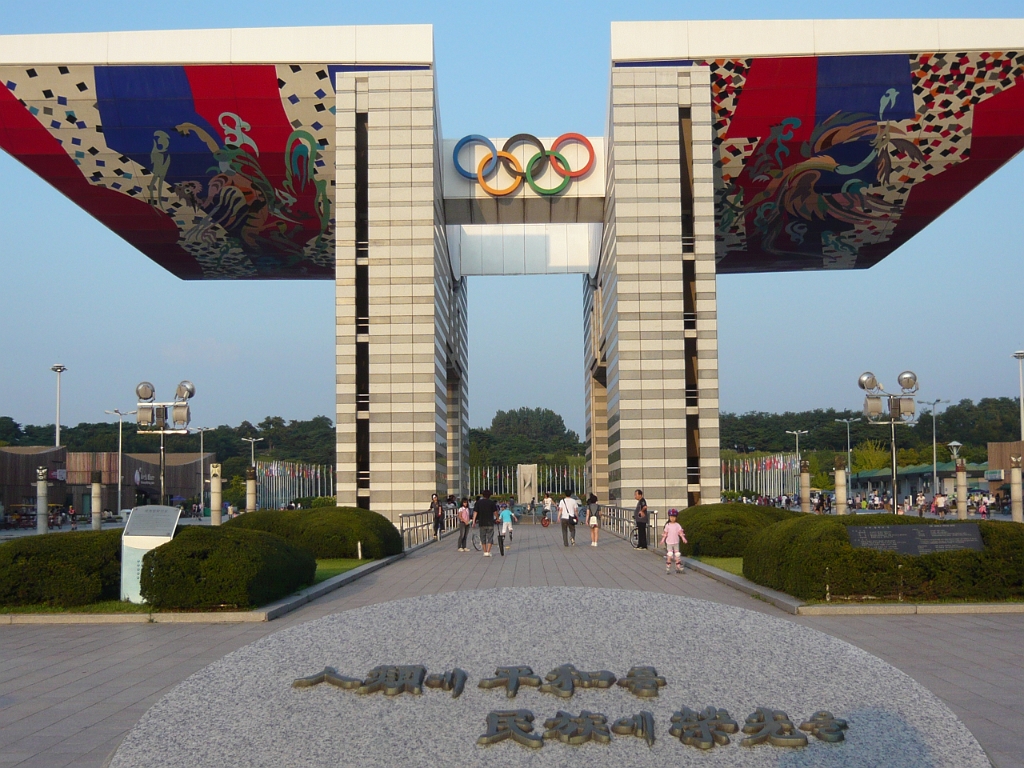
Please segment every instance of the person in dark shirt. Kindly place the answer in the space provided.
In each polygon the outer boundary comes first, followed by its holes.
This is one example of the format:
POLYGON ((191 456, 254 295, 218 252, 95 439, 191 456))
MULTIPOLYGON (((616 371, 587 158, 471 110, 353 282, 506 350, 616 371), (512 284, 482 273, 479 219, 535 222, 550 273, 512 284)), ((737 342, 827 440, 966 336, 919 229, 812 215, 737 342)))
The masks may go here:
POLYGON ((476 503, 473 518, 473 522, 480 528, 480 538, 484 557, 491 557, 491 550, 494 538, 494 528, 497 510, 497 504, 491 498, 491 490, 484 490, 481 497, 476 503))
POLYGON ((643 492, 640 488, 635 491, 635 498, 637 502, 636 508, 634 514, 634 518, 638 533, 638 549, 648 549, 648 525, 649 521, 647 505, 643 492))

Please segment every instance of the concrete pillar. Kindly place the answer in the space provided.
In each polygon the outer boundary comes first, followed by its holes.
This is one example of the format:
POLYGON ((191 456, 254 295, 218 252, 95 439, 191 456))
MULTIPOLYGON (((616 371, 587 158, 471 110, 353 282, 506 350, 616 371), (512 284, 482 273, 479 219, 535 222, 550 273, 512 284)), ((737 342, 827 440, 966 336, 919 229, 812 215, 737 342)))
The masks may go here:
POLYGON ((96 531, 101 530, 102 516, 102 476, 100 472, 92 472, 91 497, 91 516, 92 530, 96 531))
POLYGON ((246 512, 254 512, 257 508, 256 471, 254 467, 249 467, 246 471, 246 512))
POLYGON ((591 458, 595 478, 600 476, 602 454, 607 450, 608 493, 624 503, 641 487, 652 509, 678 508, 721 498, 719 442, 715 211, 715 168, 710 69, 697 66, 615 68, 612 72, 612 113, 608 128, 609 198, 605 206, 605 233, 598 271, 592 287, 585 287, 586 376, 606 388, 604 429, 597 425, 602 403, 589 403, 591 458))
POLYGON ((848 506, 846 462, 845 456, 835 458, 835 481, 836 515, 844 515, 848 514, 848 506))
POLYGON ((968 515, 968 490, 966 470, 966 464, 964 459, 956 459, 956 466, 957 517, 961 520, 966 520, 968 515))
POLYGON ((37 467, 37 534, 46 534, 48 531, 48 489, 47 485, 48 471, 47 467, 37 467))
POLYGON ((802 513, 808 514, 811 512, 810 499, 810 482, 809 461, 801 461, 800 466, 800 509, 802 513))
POLYGON ((210 485, 211 525, 216 526, 221 525, 222 503, 222 466, 218 463, 210 464, 210 485))
POLYGON ((1011 496, 1011 517, 1013 522, 1024 523, 1024 503, 1022 503, 1022 485, 1021 456, 1010 457, 1011 461, 1010 494, 1011 496))

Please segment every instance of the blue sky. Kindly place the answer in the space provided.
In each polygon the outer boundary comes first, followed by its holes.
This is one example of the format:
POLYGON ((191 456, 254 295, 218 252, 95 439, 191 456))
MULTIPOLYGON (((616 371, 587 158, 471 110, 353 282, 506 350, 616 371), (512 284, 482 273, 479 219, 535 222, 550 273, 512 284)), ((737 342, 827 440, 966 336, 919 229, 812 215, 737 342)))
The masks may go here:
MULTIPOLYGON (((333 291, 331 282, 181 282, 152 263, 6 155, 0 154, 0 302, 0 413, 31 424, 53 422, 55 362, 64 363, 62 423, 103 420, 103 410, 132 405, 135 383, 148 378, 166 395, 182 377, 196 382, 195 425, 258 421, 269 414, 298 419, 333 413, 333 291)), ((725 411, 777 411, 818 407, 860 407, 856 376, 869 368, 887 385, 906 367, 918 372, 924 397, 954 399, 1017 394, 1018 378, 1011 351, 1023 347, 1020 263, 1024 240, 1023 159, 1018 157, 912 241, 870 271, 720 277, 719 281, 721 405, 725 411)), ((444 136, 583 133, 601 136, 605 126, 610 21, 639 19, 883 17, 895 8, 891 2, 731 2, 718 7, 690 2, 325 2, 285 3, 254 0, 245 4, 188 0, 170 3, 37 1, 5 4, 0 34, 248 26, 433 23, 444 136)), ((470 423, 485 426, 498 408, 545 406, 562 413, 571 428, 583 432, 582 302, 579 276, 532 278, 473 278, 470 283, 470 423)), ((933 16, 1005 16, 1007 3, 934 1, 921 9, 933 16)))

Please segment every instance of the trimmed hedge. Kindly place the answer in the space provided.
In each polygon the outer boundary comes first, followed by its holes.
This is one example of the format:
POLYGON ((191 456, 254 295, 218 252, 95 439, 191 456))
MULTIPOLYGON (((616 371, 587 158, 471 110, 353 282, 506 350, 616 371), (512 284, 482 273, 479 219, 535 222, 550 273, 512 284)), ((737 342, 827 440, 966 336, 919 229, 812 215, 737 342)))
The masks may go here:
POLYGON ((19 538, 0 545, 0 605, 11 606, 42 604, 58 607, 73 607, 104 600, 120 599, 121 529, 104 531, 85 531, 19 538))
POLYGON ((317 562, 309 552, 269 533, 239 528, 190 526, 175 536, 173 540, 144 555, 141 579, 141 594, 155 609, 207 609, 221 607, 248 608, 262 605, 285 596, 313 582, 317 562))
POLYGON ((931 600, 944 599, 999 600, 1024 597, 1024 526, 1010 522, 978 521, 984 551, 962 550, 917 556, 909 556, 850 546, 846 527, 853 525, 905 525, 922 524, 957 525, 953 522, 926 521, 888 514, 829 517, 807 516, 783 521, 764 530, 753 537, 744 555, 743 575, 752 581, 806 600, 826 598, 826 582, 831 598, 852 599, 867 597, 883 599, 931 600))
POLYGON ((307 549, 318 559, 335 558, 353 558, 357 556, 357 542, 362 542, 363 558, 377 559, 401 553, 403 549, 401 535, 391 522, 377 513, 357 508, 333 507, 307 510, 262 510, 241 515, 226 523, 224 527, 231 527, 263 531, 277 535, 297 546, 307 549))
MULTIPOLYGON (((749 541, 757 533, 779 521, 796 517, 799 513, 773 507, 731 503, 700 505, 684 510, 679 514, 678 521, 685 531, 689 543, 681 546, 681 553, 687 556, 742 557, 749 541)), ((656 531, 657 537, 661 536, 661 531, 656 531)))

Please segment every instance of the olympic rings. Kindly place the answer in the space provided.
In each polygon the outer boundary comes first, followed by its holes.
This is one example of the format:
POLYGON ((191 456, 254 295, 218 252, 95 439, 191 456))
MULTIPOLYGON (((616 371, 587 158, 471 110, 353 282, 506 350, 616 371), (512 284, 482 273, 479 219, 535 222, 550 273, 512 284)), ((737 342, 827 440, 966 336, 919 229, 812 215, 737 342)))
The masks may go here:
POLYGON ((464 178, 477 181, 488 194, 499 197, 509 195, 519 188, 524 179, 535 193, 544 196, 553 196, 562 192, 572 180, 586 175, 595 165, 596 155, 591 142, 580 133, 566 133, 555 139, 550 149, 546 149, 538 138, 530 134, 521 133, 509 138, 499 152, 491 140, 481 135, 475 134, 465 136, 455 145, 452 158, 455 169, 464 178), (475 174, 462 166, 459 160, 459 154, 464 147, 474 143, 485 145, 487 153, 480 162, 475 174), (580 169, 572 170, 565 156, 558 151, 564 144, 575 142, 584 146, 589 155, 587 163, 580 169), (497 189, 489 185, 485 179, 496 173, 499 163, 514 180, 512 184, 503 189, 497 189), (563 180, 557 185, 549 190, 538 185, 537 180, 544 172, 549 161, 553 170, 563 180), (510 151, 518 144, 529 144, 540 150, 526 162, 525 168, 510 151))

